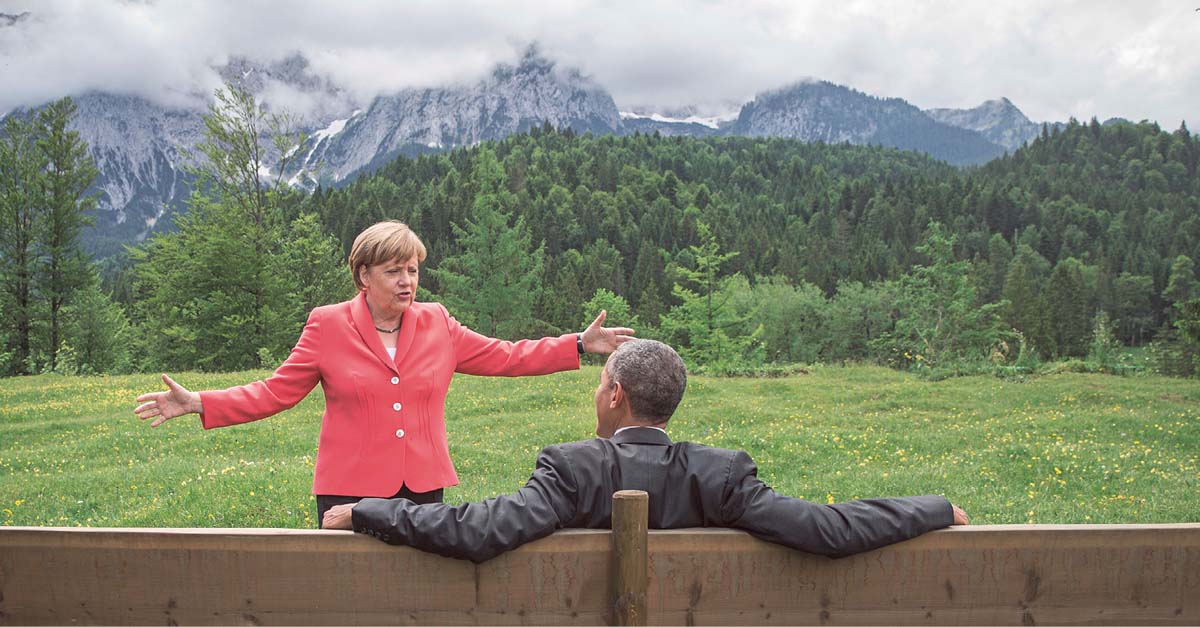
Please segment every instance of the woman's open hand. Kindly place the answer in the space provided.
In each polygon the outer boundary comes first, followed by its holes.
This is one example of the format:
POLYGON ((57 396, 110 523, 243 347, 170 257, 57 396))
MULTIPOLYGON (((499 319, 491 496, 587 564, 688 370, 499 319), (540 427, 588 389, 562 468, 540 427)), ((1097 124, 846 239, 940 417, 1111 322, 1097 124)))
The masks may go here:
POLYGON ((199 393, 190 391, 174 381, 168 376, 163 373, 162 378, 168 389, 167 391, 149 393, 138 396, 136 400, 141 403, 133 412, 141 419, 156 418, 150 427, 155 427, 172 418, 189 413, 201 413, 203 409, 199 393))
POLYGON ((635 339, 633 329, 622 327, 607 328, 602 326, 607 311, 603 310, 581 335, 585 352, 591 353, 606 354, 613 352, 622 343, 635 339))

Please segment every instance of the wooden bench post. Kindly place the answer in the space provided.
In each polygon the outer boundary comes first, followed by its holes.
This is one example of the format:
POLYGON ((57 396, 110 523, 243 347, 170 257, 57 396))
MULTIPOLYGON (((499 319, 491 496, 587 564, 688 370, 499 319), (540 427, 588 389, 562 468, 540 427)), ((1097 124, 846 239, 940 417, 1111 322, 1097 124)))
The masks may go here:
POLYGON ((638 490, 622 490, 613 494, 612 513, 612 530, 614 577, 614 612, 616 625, 628 625, 643 626, 647 624, 648 554, 648 493, 638 490))

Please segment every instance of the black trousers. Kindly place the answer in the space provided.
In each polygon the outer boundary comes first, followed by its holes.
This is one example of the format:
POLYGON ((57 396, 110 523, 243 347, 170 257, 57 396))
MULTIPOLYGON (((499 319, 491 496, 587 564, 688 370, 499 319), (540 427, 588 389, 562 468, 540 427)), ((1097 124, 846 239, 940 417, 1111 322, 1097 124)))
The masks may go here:
MULTIPOLYGON (((323 518, 326 511, 337 505, 352 503, 356 503, 366 497, 345 496, 337 495, 316 495, 318 528, 322 527, 323 518)), ((443 502, 444 488, 420 493, 413 492, 405 485, 390 499, 404 498, 419 504, 443 502)))

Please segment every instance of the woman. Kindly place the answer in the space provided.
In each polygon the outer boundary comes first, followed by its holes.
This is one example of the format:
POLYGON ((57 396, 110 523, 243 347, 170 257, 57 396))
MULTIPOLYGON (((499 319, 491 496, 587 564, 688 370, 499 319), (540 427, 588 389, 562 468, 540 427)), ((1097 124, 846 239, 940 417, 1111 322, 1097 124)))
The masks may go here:
POLYGON ((507 376, 538 375, 579 368, 579 356, 585 352, 608 353, 631 338, 631 328, 603 328, 604 312, 582 333, 513 343, 485 337, 459 324, 441 304, 415 302, 420 265, 427 251, 417 236, 403 223, 388 220, 367 228, 355 239, 348 262, 359 295, 347 302, 314 308, 291 355, 268 379, 223 390, 191 392, 163 375, 168 391, 140 395, 135 413, 142 419, 154 418, 152 428, 185 413, 199 413, 205 430, 262 419, 294 406, 320 382, 326 399, 314 476, 319 522, 330 507, 367 497, 406 498, 419 503, 441 502, 444 488, 459 483, 449 455, 444 416, 444 402, 453 373, 507 376))

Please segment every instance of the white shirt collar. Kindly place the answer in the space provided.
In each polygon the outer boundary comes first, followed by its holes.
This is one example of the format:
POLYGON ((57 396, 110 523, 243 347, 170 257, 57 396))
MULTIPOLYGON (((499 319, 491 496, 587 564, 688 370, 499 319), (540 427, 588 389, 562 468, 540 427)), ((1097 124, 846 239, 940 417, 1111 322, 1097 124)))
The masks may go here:
POLYGON ((628 429, 643 428, 655 429, 661 432, 666 433, 665 429, 657 426, 645 425, 637 425, 635 426, 629 426, 618 429, 614 432, 614 436, 628 429))

